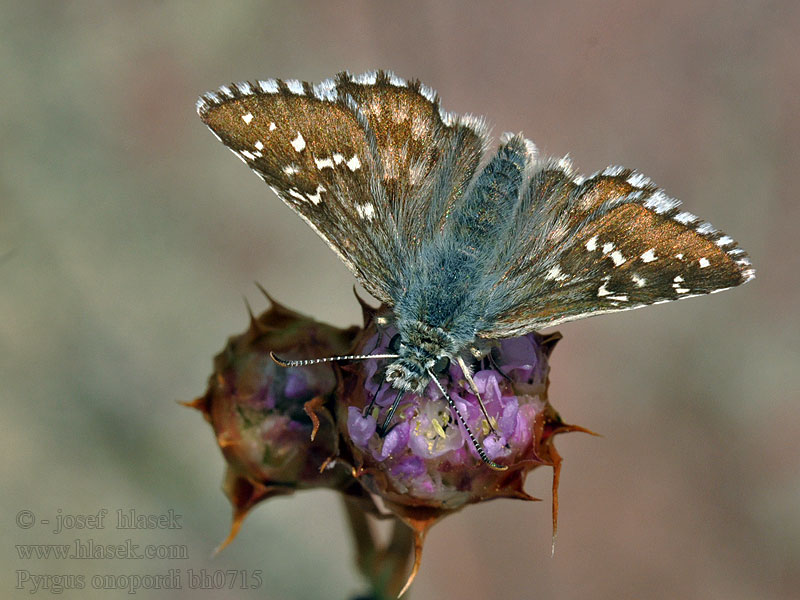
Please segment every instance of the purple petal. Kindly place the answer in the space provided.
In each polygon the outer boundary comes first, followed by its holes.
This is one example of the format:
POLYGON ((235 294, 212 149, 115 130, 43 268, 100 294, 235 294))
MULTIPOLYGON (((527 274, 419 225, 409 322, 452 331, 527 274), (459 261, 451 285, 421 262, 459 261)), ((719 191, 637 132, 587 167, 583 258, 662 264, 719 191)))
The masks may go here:
MULTIPOLYGON (((464 393, 463 397, 455 394, 452 395, 454 402, 459 411, 471 428, 476 428, 481 424, 484 419, 477 397, 470 393, 464 393)), ((457 416, 453 414, 453 418, 457 420, 457 416)))
POLYGON ((515 378, 521 381, 526 381, 531 378, 537 365, 537 360, 536 347, 532 335, 508 339, 502 341, 500 346, 503 362, 502 371, 507 374, 516 371, 515 378))
POLYGON ((407 481, 426 474, 426 465, 424 460, 417 456, 408 456, 394 462, 390 469, 390 474, 401 480, 407 481))
POLYGON ((531 442, 533 435, 533 426, 535 422, 535 418, 539 408, 533 404, 526 404, 520 406, 517 415, 517 425, 514 433, 509 442, 515 447, 520 448, 524 448, 531 442))
POLYGON ((348 408, 348 417, 347 422, 348 432, 353 443, 360 448, 366 448, 369 440, 375 433, 377 424, 375 418, 370 415, 364 417, 359 409, 352 406, 348 408))
POLYGON ((519 405, 516 397, 505 397, 502 401, 502 411, 498 419, 498 426, 502 434, 507 438, 512 437, 518 426, 519 405))
POLYGON ((407 448, 409 437, 409 422, 400 422, 391 429, 384 439, 380 455, 381 459, 385 459, 393 454, 398 454, 407 448))
POLYGON ((506 447, 507 441, 504 436, 490 435, 483 440, 483 446, 488 457, 493 460, 501 456, 507 455, 511 453, 511 449, 506 447))

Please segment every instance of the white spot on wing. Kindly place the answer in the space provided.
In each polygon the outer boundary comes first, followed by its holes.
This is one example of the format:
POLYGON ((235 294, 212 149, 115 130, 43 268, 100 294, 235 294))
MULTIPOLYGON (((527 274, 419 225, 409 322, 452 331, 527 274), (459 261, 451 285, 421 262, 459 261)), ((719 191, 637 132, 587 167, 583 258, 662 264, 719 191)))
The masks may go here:
POLYGON ((355 153, 352 158, 346 163, 347 167, 352 171, 356 171, 361 167, 361 163, 357 155, 355 153))
POLYGON ((658 258, 655 254, 654 249, 651 248, 641 255, 641 260, 646 263, 648 263, 654 261, 658 258))
POLYGON ((336 165, 340 164, 344 161, 344 157, 342 154, 338 153, 333 153, 332 157, 336 165))
POLYGON ((336 84, 334 80, 329 79, 321 82, 313 86, 313 93, 316 98, 326 101, 335 101, 337 98, 336 84))
POLYGON ((628 296, 626 295, 612 295, 607 297, 608 300, 614 300, 627 302, 628 300, 628 296))
POLYGON ((327 158, 319 159, 315 157, 314 159, 317 169, 332 168, 334 167, 334 163, 331 158, 327 158))
POLYGON ((607 289, 607 285, 610 279, 609 275, 608 277, 605 277, 603 283, 599 289, 597 295, 600 297, 607 296, 614 293, 607 289))
POLYGON ((597 246, 598 236, 594 236, 588 240, 585 246, 587 250, 591 252, 596 250, 597 246))
POLYGON ((262 91, 266 93, 277 93, 279 89, 278 82, 274 79, 270 79, 266 80, 261 80, 257 82, 262 91))
POLYGON ((393 73, 388 74, 390 84, 399 87, 404 87, 407 85, 405 80, 398 76, 393 73))
POLYGON ((356 203, 356 210, 360 218, 369 220, 371 221, 375 215, 375 211, 373 203, 366 203, 362 205, 356 203))
POLYGON ((678 222, 683 224, 687 224, 694 221, 699 217, 689 212, 681 212, 674 216, 674 220, 678 222))
POLYGON ((273 131, 277 128, 275 123, 274 122, 270 122, 269 126, 269 130, 272 131, 273 131))
POLYGON ((684 256, 684 254, 683 253, 679 253, 674 256, 680 260, 682 260, 684 256))
POLYGON ((652 181, 646 176, 640 173, 634 173, 626 180, 631 186, 640 188, 652 184, 652 181))
MULTIPOLYGON (((439 110, 439 115, 441 120, 445 125, 449 127, 454 125, 458 121, 456 113, 445 111, 440 105, 439 110)), ((477 131, 479 130, 475 127, 471 127, 477 131)), ((472 126, 468 122, 467 126, 472 126)), ((465 118, 462 120, 466 120, 466 116, 465 118)))
POLYGON ((255 142, 254 147, 259 151, 264 149, 264 145, 260 140, 255 142))
POLYGON ((604 254, 608 254, 610 252, 614 249, 614 245, 612 242, 608 242, 603 245, 602 250, 604 254))
POLYGON ((724 235, 718 239, 715 243, 717 245, 721 247, 734 243, 734 239, 726 235, 724 235))
POLYGON ((245 124, 250 124, 250 123, 253 119, 254 118, 252 114, 248 112, 247 114, 241 116, 242 121, 243 120, 245 124))
POLYGON ((644 202, 644 206, 649 209, 654 211, 658 214, 662 214, 671 210, 678 206, 680 203, 679 201, 666 195, 663 191, 659 190, 654 193, 644 202))
POLYGON ((685 294, 691 290, 680 285, 684 282, 684 278, 679 275, 674 277, 672 286, 675 290, 676 293, 681 294, 685 294))
POLYGON ((352 78, 352 81, 359 84, 366 85, 374 85, 377 80, 377 71, 371 71, 359 75, 352 78))
POLYGON ((295 164, 291 164, 289 165, 288 165, 283 168, 283 172, 287 175, 293 175, 299 172, 301 170, 295 164))
POLYGON ((570 276, 561 272, 561 269, 559 265, 556 265, 549 270, 545 275, 545 279, 547 280, 564 281, 570 278, 570 276))
POLYGON ((703 235, 708 235, 716 232, 716 229, 708 222, 702 222, 696 229, 697 232, 703 235))
POLYGON ((419 88, 419 92, 429 101, 434 102, 436 97, 436 93, 433 89, 428 86, 424 84, 420 84, 419 88))
POLYGON ((705 268, 710 266, 710 262, 707 258, 703 257, 699 259, 699 262, 700 268, 705 268))
POLYGON ((616 267, 626 262, 626 258, 617 250, 614 250, 610 255, 616 267))
POLYGON ((621 166, 610 166, 603 170, 602 175, 607 176, 617 176, 624 172, 625 168, 621 166))
POLYGON ((253 154, 246 150, 241 150, 240 153, 245 157, 250 160, 254 160, 256 158, 253 154))
POLYGON ((291 144, 297 152, 301 152, 306 146, 306 143, 301 133, 298 130, 297 137, 291 141, 291 144))
POLYGON ((289 195, 299 200, 304 201, 307 199, 300 193, 297 190, 293 189, 289 189, 288 192, 289 195))
POLYGON ((322 185, 318 185, 316 189, 314 194, 306 194, 307 199, 315 205, 319 204, 321 201, 321 192, 328 190, 322 185))
POLYGON ((303 85, 301 81, 294 79, 290 79, 285 82, 290 92, 299 95, 304 95, 304 90, 303 85))
POLYGON ((635 273, 630 277, 635 285, 640 288, 645 286, 646 284, 646 279, 635 273))

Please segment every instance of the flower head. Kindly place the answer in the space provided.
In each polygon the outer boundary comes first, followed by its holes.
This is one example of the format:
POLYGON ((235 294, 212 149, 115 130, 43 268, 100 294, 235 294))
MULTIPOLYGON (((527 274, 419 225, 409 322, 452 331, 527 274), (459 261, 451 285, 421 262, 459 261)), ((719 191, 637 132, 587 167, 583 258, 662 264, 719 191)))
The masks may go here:
POLYGON ((344 490, 354 483, 349 466, 337 462, 339 438, 333 417, 326 406, 336 387, 336 376, 330 364, 288 369, 282 368, 271 359, 270 352, 285 356, 307 358, 324 357, 347 352, 358 329, 343 330, 317 322, 273 302, 271 308, 256 319, 251 313, 251 325, 243 334, 231 337, 223 351, 216 356, 207 391, 191 405, 201 410, 214 429, 220 447, 228 464, 224 488, 234 507, 234 523, 227 544, 237 532, 244 517, 254 505, 272 496, 292 493, 298 489, 329 487, 344 490))
MULTIPOLYGON (((383 381, 379 360, 344 367, 343 390, 338 397, 344 438, 354 455, 364 485, 391 502, 406 506, 426 506, 448 511, 460 508, 466 504, 500 496, 520 497, 520 475, 539 465, 552 463, 543 447, 544 425, 558 422, 547 402, 548 356, 553 344, 535 332, 519 338, 501 341, 479 360, 473 361, 475 392, 459 365, 454 362, 440 380, 470 430, 480 442, 488 458, 510 469, 496 472, 483 463, 468 433, 435 383, 431 381, 422 395, 399 393, 383 381), (381 427, 396 400, 398 405, 384 435, 380 435, 381 427), (481 409, 478 393, 487 412, 481 409)), ((395 331, 390 328, 380 331, 370 323, 356 344, 355 353, 391 354, 388 345, 395 331)))
MULTIPOLYGON (((454 362, 438 380, 469 428, 468 432, 434 381, 430 382, 422 394, 400 393, 384 382, 381 360, 372 360, 343 366, 340 387, 336 397, 337 419, 344 442, 353 456, 358 479, 364 487, 384 500, 384 504, 415 531, 415 563, 409 583, 419 566, 424 537, 430 526, 443 517, 469 504, 503 497, 532 500, 523 488, 527 474, 536 467, 547 465, 554 468, 553 503, 554 535, 557 509, 557 487, 560 458, 552 443, 555 434, 582 428, 564 424, 547 399, 549 356, 561 334, 547 336, 532 333, 518 338, 499 340, 469 365, 476 390, 458 364, 454 362), (481 459, 469 432, 478 440, 488 459, 507 468, 503 470, 492 469, 481 459), (389 422, 385 423, 395 401, 397 406, 389 422)), ((395 331, 392 327, 377 327, 375 316, 369 314, 367 324, 355 343, 355 354, 385 354, 395 331)))

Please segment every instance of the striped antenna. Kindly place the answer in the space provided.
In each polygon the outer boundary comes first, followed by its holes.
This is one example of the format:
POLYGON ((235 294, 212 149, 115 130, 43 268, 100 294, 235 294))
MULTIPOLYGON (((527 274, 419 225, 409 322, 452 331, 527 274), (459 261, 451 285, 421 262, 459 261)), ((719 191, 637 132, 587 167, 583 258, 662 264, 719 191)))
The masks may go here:
POLYGON ((498 471, 504 471, 508 469, 508 466, 500 465, 492 461, 486 454, 485 450, 480 442, 475 437, 471 430, 452 399, 435 376, 428 370, 428 375, 435 383, 444 397, 446 398, 450 407, 456 415, 468 434, 480 458, 491 468, 498 471))
POLYGON ((315 359, 295 360, 284 360, 280 358, 270 350, 270 357, 274 362, 283 367, 299 367, 331 362, 353 360, 380 359, 390 359, 400 357, 396 354, 382 354, 360 355, 349 355, 329 357, 315 359))

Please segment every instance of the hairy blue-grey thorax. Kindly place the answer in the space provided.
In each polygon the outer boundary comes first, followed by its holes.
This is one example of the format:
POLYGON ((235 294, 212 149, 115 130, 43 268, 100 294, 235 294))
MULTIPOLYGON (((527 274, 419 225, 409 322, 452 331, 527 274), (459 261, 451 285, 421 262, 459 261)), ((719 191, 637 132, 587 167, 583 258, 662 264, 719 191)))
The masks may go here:
POLYGON ((398 330, 400 334, 400 346, 398 350, 399 358, 395 359, 387 366, 386 379, 395 388, 421 394, 429 382, 428 372, 442 356, 453 358, 459 352, 453 337, 441 328, 433 327, 417 321, 398 323, 398 330))

